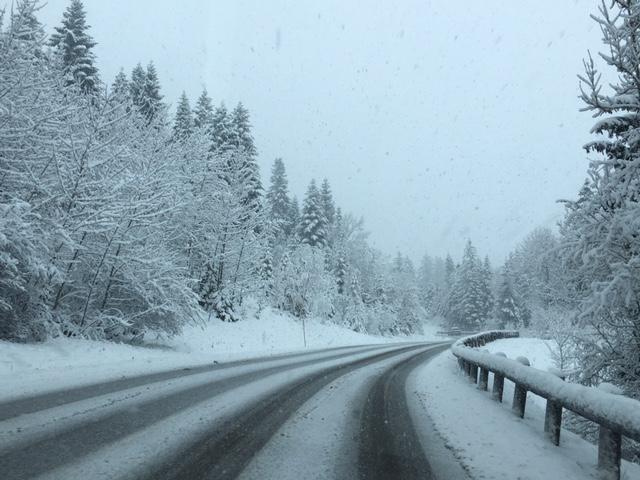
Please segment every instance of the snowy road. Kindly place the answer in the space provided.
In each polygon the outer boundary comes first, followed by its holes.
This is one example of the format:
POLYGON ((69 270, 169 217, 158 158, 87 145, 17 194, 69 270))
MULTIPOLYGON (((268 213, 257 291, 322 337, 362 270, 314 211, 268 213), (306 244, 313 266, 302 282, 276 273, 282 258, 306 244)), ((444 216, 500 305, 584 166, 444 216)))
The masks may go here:
POLYGON ((432 453, 439 437, 430 432, 424 411, 418 413, 407 381, 412 371, 449 346, 441 343, 349 347, 238 362, 149 375, 0 404, 0 476, 3 480, 32 478, 53 479, 119 478, 134 479, 295 479, 299 478, 372 479, 456 478, 454 461, 432 453))

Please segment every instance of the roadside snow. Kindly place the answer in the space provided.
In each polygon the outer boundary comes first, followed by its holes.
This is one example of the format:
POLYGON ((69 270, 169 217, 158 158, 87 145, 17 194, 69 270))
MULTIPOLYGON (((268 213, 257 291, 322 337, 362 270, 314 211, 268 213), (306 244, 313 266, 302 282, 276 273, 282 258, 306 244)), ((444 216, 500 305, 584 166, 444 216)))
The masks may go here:
MULTIPOLYGON (((524 420, 511 413, 512 383, 505 381, 504 403, 500 404, 492 400, 490 393, 478 391, 458 369, 455 357, 449 350, 416 371, 416 390, 421 401, 446 443, 474 478, 513 479, 516 471, 520 480, 546 480, 556 478, 567 480, 582 480, 596 477, 597 447, 566 430, 562 430, 560 447, 553 446, 544 435, 544 405, 537 402, 527 402, 527 409, 524 420)), ((491 342, 498 345, 487 344, 495 351, 502 351, 512 358, 521 355, 527 356, 537 368, 545 364, 540 342, 532 339, 511 340, 491 342), (520 341, 520 345, 511 346, 505 343, 520 341)), ((640 479, 640 466, 623 461, 623 479, 640 479)), ((529 399, 537 398, 530 394, 529 399)))
POLYGON ((531 366, 540 370, 547 370, 555 367, 551 352, 555 348, 553 340, 544 340, 539 338, 525 337, 508 339, 502 339, 491 342, 482 347, 492 353, 500 352, 505 353, 508 358, 514 359, 520 356, 526 357, 530 362, 531 366))
POLYGON ((395 342, 443 340, 435 335, 437 327, 425 326, 426 335, 420 336, 391 338, 362 334, 331 324, 308 318, 305 323, 307 345, 305 347, 301 322, 281 313, 266 308, 257 319, 251 315, 245 320, 234 323, 227 323, 214 319, 204 322, 204 326, 187 326, 180 336, 167 340, 159 340, 153 347, 138 347, 122 344, 72 339, 54 339, 44 343, 24 345, 0 341, 0 401, 61 389, 161 371, 240 359, 275 355, 287 352, 304 351, 344 346, 389 343, 395 342))

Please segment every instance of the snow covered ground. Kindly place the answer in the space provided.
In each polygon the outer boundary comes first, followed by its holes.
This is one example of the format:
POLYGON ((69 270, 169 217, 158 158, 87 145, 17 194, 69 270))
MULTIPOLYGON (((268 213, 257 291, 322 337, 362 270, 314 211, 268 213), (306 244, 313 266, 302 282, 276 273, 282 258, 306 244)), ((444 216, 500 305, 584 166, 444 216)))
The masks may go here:
MULTIPOLYGON (((566 430, 562 430, 560 447, 554 447, 543 434, 545 401, 529 392, 527 401, 527 408, 524 420, 511 413, 511 400, 513 396, 513 384, 505 380, 504 402, 500 404, 491 399, 490 393, 478 391, 458 369, 455 357, 448 351, 416 371, 413 387, 446 443, 474 478, 541 480, 561 478, 565 480, 580 480, 596 478, 597 447, 566 430)), ((529 338, 493 341, 485 347, 494 352, 501 351, 511 358, 526 356, 535 368, 544 369, 554 366, 549 351, 544 340, 529 338)), ((627 480, 640 479, 640 466, 624 462, 622 478, 627 480)))
POLYGON ((374 344, 394 342, 443 340, 436 336, 437 326, 426 325, 423 336, 389 338, 358 333, 332 324, 310 319, 305 322, 306 336, 306 348, 304 341, 302 323, 292 317, 267 309, 257 318, 250 316, 245 320, 235 323, 227 323, 213 319, 200 326, 187 326, 181 335, 172 339, 159 341, 154 347, 135 347, 129 345, 63 338, 51 340, 42 344, 28 345, 0 342, 0 400, 36 394, 40 392, 65 388, 177 368, 291 352, 354 345, 374 344))

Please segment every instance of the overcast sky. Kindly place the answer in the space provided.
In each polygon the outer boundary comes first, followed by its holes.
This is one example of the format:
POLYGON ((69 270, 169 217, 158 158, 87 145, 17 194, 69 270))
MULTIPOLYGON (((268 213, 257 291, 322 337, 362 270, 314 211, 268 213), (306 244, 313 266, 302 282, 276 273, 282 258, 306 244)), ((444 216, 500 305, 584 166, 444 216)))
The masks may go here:
MULTIPOLYGON (((293 192, 301 198, 310 179, 328 177, 338 203, 346 210, 365 217, 373 244, 389 254, 402 250, 416 260, 424 253, 459 256, 468 237, 497 264, 534 226, 555 224, 563 212, 555 200, 575 196, 585 176, 587 159, 580 147, 587 141, 592 119, 579 111, 577 74, 587 49, 600 50, 600 32, 590 17, 598 2, 562 0, 464 2, 417 0, 390 1, 212 0, 84 0, 102 76, 109 84, 122 65, 128 73, 137 62, 155 61, 166 101, 173 104, 184 89, 193 102, 205 85, 216 103, 223 101, 232 106, 240 100, 250 109, 265 185, 274 157, 283 156, 293 192)), ((39 17, 50 28, 58 23, 68 0, 49 0, 39 17)))

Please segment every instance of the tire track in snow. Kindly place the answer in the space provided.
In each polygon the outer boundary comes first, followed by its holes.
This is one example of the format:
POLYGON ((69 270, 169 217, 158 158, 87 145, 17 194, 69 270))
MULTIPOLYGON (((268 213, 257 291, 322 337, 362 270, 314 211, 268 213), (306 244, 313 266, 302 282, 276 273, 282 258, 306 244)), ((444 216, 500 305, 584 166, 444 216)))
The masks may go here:
POLYGON ((409 374, 423 362, 449 347, 435 348, 411 357, 393 366, 380 376, 371 389, 362 412, 360 434, 360 445, 358 457, 358 471, 360 479, 375 480, 401 479, 406 480, 428 480, 434 478, 432 470, 416 432, 414 424, 409 412, 406 394, 406 384, 409 374))
POLYGON ((105 446, 143 429, 181 410, 187 409, 231 390, 268 376, 327 361, 333 361, 373 351, 391 349, 390 345, 381 345, 333 355, 264 368, 258 368, 234 377, 215 380, 137 404, 98 418, 88 418, 79 425, 75 425, 66 430, 53 429, 50 434, 28 445, 21 445, 0 451, 0 471, 4 480, 31 478, 68 464, 105 446))
POLYGON ((412 350, 423 350, 428 347, 423 345, 403 348, 381 353, 317 372, 278 391, 265 399, 248 406, 239 413, 227 419, 221 427, 199 438, 195 439, 181 451, 148 474, 147 479, 207 479, 224 480, 236 478, 251 460, 256 453, 261 450, 283 424, 308 400, 330 383, 342 376, 366 366, 412 350))
MULTIPOLYGON (((26 397, 21 397, 0 402, 0 422, 15 417, 71 403, 150 384, 202 373, 223 371, 228 369, 246 365, 257 364, 267 361, 292 359, 317 354, 351 350, 355 351, 375 347, 375 345, 363 345, 355 347, 351 346, 334 348, 309 352, 300 352, 219 363, 175 369, 81 386, 69 389, 56 390, 26 397)), ((381 347, 390 345, 379 345, 381 347)))

